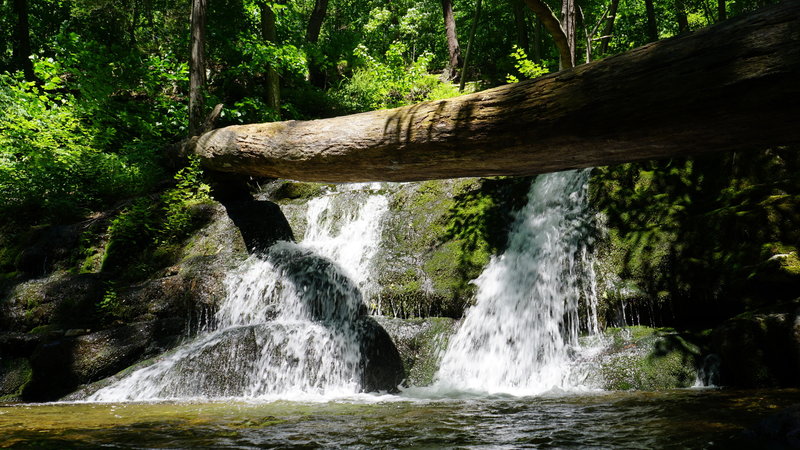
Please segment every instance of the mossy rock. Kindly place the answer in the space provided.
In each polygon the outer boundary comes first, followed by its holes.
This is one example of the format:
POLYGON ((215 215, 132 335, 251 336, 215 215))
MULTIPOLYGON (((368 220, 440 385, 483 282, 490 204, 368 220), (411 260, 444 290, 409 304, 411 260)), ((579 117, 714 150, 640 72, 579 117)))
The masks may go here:
POLYGON ((0 361, 0 401, 21 401, 23 391, 32 378, 32 370, 30 362, 27 358, 2 358, 0 361))
POLYGON ((426 318, 402 319, 383 317, 376 317, 377 322, 388 332, 395 344, 402 360, 406 374, 405 385, 421 387, 431 385, 439 368, 441 360, 450 338, 456 332, 458 322, 453 319, 444 317, 430 317, 426 318))
POLYGON ((271 193, 270 197, 275 201, 281 203, 296 200, 306 200, 320 195, 324 193, 328 186, 328 185, 320 183, 308 183, 302 182, 284 181, 271 193))
POLYGON ((637 326, 622 329, 616 328, 607 330, 606 337, 609 341, 609 347, 599 359, 598 371, 603 389, 610 390, 659 390, 690 387, 696 382, 696 362, 700 356, 700 349, 672 330, 637 326))

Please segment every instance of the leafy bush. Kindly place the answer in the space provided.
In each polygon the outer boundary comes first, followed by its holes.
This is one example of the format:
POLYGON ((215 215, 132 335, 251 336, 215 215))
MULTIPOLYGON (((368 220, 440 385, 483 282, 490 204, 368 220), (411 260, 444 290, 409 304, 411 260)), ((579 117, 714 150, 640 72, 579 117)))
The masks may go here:
POLYGON ((134 201, 112 220, 108 229, 109 241, 102 266, 102 270, 115 270, 131 264, 140 259, 147 261, 149 256, 159 247, 170 247, 184 240, 198 224, 193 206, 210 200, 210 187, 202 180, 202 172, 198 159, 192 158, 189 165, 178 172, 174 178, 176 185, 163 193, 158 197, 140 197, 134 201))
POLYGON ((83 209, 96 207, 118 197, 138 194, 151 185, 159 173, 152 154, 145 155, 135 152, 105 152, 96 146, 97 141, 104 141, 109 133, 89 125, 74 96, 65 90, 62 67, 51 59, 35 59, 36 73, 42 81, 41 85, 23 80, 21 75, 0 74, 0 108, 4 113, 0 118, 0 212, 8 215, 27 214, 63 217, 71 217, 81 214, 83 209))

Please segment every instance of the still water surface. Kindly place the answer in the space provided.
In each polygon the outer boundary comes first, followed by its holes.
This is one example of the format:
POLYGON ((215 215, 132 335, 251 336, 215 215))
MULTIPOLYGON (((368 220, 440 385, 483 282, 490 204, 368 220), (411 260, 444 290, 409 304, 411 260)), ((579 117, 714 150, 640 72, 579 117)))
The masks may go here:
POLYGON ((760 420, 800 401, 800 390, 745 391, 707 390, 679 390, 662 392, 627 392, 548 395, 524 398, 504 397, 419 399, 412 393, 396 396, 363 396, 334 401, 314 402, 281 401, 265 402, 58 403, 29 405, 0 404, 0 447, 31 448, 259 448, 270 447, 293 448, 342 447, 369 448, 538 448, 748 448, 769 446, 762 438, 747 438, 743 431, 754 427, 760 420))

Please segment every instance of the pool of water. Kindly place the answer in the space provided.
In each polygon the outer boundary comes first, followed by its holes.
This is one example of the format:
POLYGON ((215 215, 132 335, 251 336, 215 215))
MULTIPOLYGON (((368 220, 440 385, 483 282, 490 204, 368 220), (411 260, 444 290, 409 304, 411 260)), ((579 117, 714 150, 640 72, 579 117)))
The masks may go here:
POLYGON ((0 404, 0 447, 72 448, 81 447, 131 448, 250 448, 259 447, 306 448, 326 447, 395 448, 487 447, 496 448, 574 447, 617 448, 720 448, 761 446, 768 443, 747 431, 764 419, 800 401, 800 390, 729 391, 725 390, 680 390, 661 392, 623 392, 580 394, 555 394, 525 398, 503 397, 421 398, 425 392, 408 392, 400 396, 362 396, 346 399, 319 401, 260 401, 121 403, 0 404))

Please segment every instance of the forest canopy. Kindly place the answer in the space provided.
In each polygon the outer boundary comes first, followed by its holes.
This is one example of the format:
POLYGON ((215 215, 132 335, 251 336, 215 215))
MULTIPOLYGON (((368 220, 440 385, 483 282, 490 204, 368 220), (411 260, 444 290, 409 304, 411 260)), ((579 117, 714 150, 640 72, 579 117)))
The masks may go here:
POLYGON ((657 40, 690 31, 763 6, 762 0, 566 0, 562 2, 534 0, 404 0, 388 2, 369 0, 309 0, 287 1, 247 0, 185 0, 180 2, 148 0, 4 0, 0 5, 0 162, 0 213, 33 221, 76 218, 108 206, 121 199, 150 192, 174 170, 164 163, 168 147, 189 136, 190 56, 192 7, 204 7, 205 17, 200 114, 204 117, 215 104, 224 104, 218 126, 290 119, 310 119, 405 105, 514 82, 617 53, 657 40))

